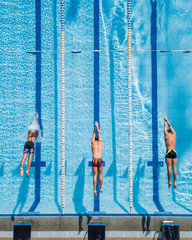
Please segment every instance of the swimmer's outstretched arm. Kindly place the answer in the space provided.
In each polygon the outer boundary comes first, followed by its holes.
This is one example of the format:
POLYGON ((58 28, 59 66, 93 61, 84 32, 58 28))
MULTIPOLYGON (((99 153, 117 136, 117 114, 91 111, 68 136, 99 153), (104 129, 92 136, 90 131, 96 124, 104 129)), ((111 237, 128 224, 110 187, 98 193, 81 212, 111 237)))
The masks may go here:
POLYGON ((37 129, 34 133, 35 137, 37 138, 39 134, 38 130, 37 129))
POLYGON ((167 122, 166 118, 167 119, 165 115, 164 117, 164 134, 168 133, 167 132, 167 125, 166 120, 167 122))
MULTIPOLYGON (((176 133, 168 120, 166 116, 164 116, 164 120, 165 120, 164 124, 164 128, 165 130, 166 121, 167 123, 168 124, 170 129, 172 132, 173 133, 175 134, 176 133)), ((166 128, 167 128, 167 127, 166 126, 166 128)))
POLYGON ((38 113, 36 111, 35 116, 35 117, 38 122, 38 113))
POLYGON ((102 141, 102 139, 101 134, 99 129, 98 124, 99 123, 95 122, 95 125, 98 132, 98 140, 101 141, 102 141))
POLYGON ((92 138, 92 144, 95 140, 95 136, 96 130, 96 126, 95 126, 92 138))
MULTIPOLYGON (((39 125, 38 117, 38 113, 36 111, 35 116, 35 118, 38 125, 39 125)), ((36 138, 38 137, 39 133, 39 131, 37 130, 35 130, 34 134, 36 138)))

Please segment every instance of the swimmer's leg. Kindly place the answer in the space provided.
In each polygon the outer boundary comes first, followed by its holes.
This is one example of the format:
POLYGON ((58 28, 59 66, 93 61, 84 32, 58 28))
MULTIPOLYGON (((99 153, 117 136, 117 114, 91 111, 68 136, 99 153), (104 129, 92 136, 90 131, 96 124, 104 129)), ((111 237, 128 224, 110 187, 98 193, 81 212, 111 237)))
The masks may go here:
POLYGON ((174 158, 172 162, 173 173, 174 177, 174 188, 175 190, 177 186, 176 185, 177 171, 176 165, 177 163, 177 158, 174 158))
POLYGON ((29 153, 23 153, 23 157, 21 161, 20 175, 23 176, 23 167, 28 154, 29 153))
POLYGON ((97 167, 92 167, 93 175, 93 180, 94 192, 94 196, 97 196, 96 188, 97 182, 97 167))
POLYGON ((100 191, 101 194, 102 192, 103 178, 102 174, 103 170, 103 165, 102 167, 98 167, 99 175, 100 191))
POLYGON ((171 184, 172 186, 171 179, 171 167, 172 159, 170 158, 166 158, 167 169, 168 179, 168 186, 170 189, 171 184))
POLYGON ((34 154, 29 154, 28 167, 26 173, 27 173, 27 177, 29 177, 29 172, 31 165, 33 157, 34 154))

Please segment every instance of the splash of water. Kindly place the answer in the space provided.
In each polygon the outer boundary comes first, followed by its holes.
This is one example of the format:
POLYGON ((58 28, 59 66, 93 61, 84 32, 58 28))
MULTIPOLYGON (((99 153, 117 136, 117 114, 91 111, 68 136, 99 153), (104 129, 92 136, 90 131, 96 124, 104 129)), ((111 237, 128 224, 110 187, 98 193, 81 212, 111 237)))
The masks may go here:
POLYGON ((32 132, 39 131, 38 115, 37 113, 36 113, 31 123, 28 127, 28 130, 32 132))

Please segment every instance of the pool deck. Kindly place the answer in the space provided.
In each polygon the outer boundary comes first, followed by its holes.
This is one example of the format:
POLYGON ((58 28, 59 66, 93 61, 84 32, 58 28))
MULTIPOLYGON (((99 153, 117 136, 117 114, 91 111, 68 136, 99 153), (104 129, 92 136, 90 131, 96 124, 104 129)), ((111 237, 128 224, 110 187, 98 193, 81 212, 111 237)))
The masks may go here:
POLYGON ((161 225, 162 221, 174 221, 175 223, 180 225, 180 232, 182 240, 187 239, 192 239, 192 217, 187 217, 147 216, 84 216, 30 216, 24 217, 20 216, 10 217, 0 217, 0 239, 10 240, 13 233, 13 226, 21 221, 29 221, 32 225, 32 240, 49 239, 69 239, 73 240, 78 239, 87 239, 88 224, 95 221, 99 221, 106 225, 105 227, 106 235, 106 240, 114 239, 127 239, 131 240, 136 239, 162 239, 161 234, 161 225))

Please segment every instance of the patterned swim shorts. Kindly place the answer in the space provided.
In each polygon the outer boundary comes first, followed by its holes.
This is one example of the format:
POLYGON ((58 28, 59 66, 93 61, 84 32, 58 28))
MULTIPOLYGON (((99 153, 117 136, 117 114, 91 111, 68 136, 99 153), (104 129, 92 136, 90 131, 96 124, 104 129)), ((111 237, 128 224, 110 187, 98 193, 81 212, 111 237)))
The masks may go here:
POLYGON ((24 153, 34 154, 35 146, 34 142, 32 141, 27 141, 25 144, 24 149, 24 153))
POLYGON ((103 165, 103 159, 101 158, 93 158, 92 163, 92 167, 102 167, 103 165))

